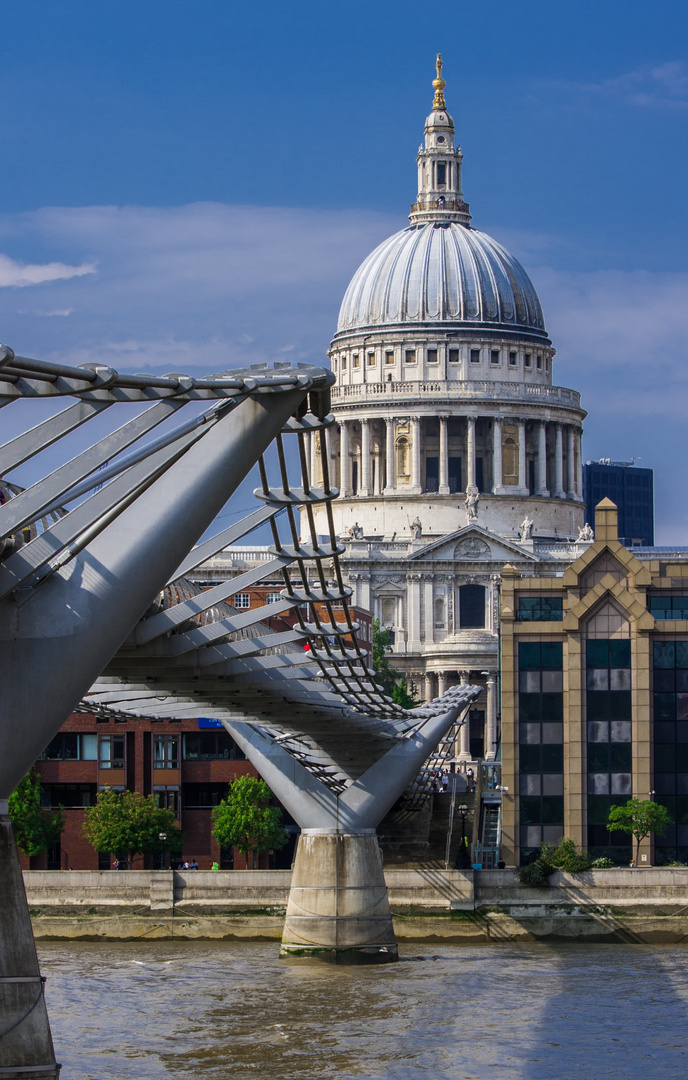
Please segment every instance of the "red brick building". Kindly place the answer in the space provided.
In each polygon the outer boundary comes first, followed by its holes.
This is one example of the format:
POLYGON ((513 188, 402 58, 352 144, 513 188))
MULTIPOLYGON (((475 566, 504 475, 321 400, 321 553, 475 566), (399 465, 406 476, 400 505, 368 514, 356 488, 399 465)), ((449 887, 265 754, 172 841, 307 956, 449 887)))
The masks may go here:
MULTIPOLYGON (((85 714, 73 714, 36 763, 45 792, 45 807, 63 805, 66 822, 59 844, 32 859, 22 857, 24 869, 111 869, 113 854, 96 852, 83 835, 84 808, 95 804, 98 789, 135 790, 145 795, 153 794, 160 805, 173 809, 184 835, 182 859, 197 860, 201 869, 209 869, 215 860, 224 868, 246 868, 245 858, 236 850, 221 850, 211 833, 211 810, 226 794, 234 776, 258 774, 225 730, 215 720, 149 720, 128 718, 108 719, 85 714)), ((281 852, 260 855, 259 868, 291 866, 296 830, 287 814, 283 822, 294 838, 281 852)), ((136 857, 132 869, 148 869, 161 864, 159 854, 136 857)), ((169 851, 164 859, 169 867, 169 851)))

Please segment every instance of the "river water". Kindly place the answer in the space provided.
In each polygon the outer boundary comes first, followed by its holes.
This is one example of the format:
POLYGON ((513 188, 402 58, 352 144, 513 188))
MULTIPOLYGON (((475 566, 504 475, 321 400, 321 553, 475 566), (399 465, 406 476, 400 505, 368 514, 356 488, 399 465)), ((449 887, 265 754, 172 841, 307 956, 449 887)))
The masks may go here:
POLYGON ((688 949, 677 946, 582 944, 404 946, 401 962, 371 969, 289 965, 277 959, 278 943, 140 942, 109 944, 41 942, 39 951, 58 1060, 63 1063, 62 1080, 220 1080, 258 1076, 276 1080, 523 1080, 683 1080, 688 1074, 688 949))

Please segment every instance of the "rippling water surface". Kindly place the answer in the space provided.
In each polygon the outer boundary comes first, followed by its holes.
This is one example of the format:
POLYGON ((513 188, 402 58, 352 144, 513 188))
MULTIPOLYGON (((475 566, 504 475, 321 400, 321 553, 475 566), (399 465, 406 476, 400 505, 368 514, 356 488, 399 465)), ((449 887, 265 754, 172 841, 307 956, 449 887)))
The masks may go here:
POLYGON ((63 1062, 63 1080, 186 1080, 221 1080, 259 1075, 276 1080, 336 1078, 340 1080, 484 1080, 677 1080, 688 1076, 688 950, 678 947, 623 945, 565 945, 433 946, 437 951, 406 945, 399 964, 360 969, 289 965, 277 960, 277 943, 150 942, 113 944, 41 943, 39 949, 58 1059, 63 1062))

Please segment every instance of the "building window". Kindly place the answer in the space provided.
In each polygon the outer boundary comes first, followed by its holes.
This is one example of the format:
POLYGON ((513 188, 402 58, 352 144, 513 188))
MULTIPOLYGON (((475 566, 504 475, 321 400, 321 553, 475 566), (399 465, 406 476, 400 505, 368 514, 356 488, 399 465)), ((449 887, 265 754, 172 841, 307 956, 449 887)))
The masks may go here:
POLYGON ((189 733, 183 734, 183 760, 188 761, 235 760, 245 760, 245 755, 226 731, 219 730, 189 733))
POLYGON ((234 595, 233 602, 234 607, 241 610, 250 608, 250 594, 248 593, 241 592, 234 595))
POLYGON ((99 769, 123 769, 125 765, 125 741, 124 736, 99 736, 99 769))
POLYGON ((158 807, 162 809, 168 809, 172 811, 175 817, 179 817, 179 787, 153 787, 153 795, 158 807))
POLYGON ((394 626, 397 620, 397 597, 384 597, 381 602, 381 621, 384 628, 394 626))
POLYGON ((517 366, 517 354, 514 350, 509 353, 509 365, 513 367, 517 366))
POLYGON ((414 349, 412 350, 406 350, 405 355, 405 362, 409 364, 416 364, 416 350, 414 349))
POLYGON ((359 354, 353 354, 352 361, 353 367, 357 369, 360 365, 360 363, 359 354))
POLYGON ((655 619, 664 621, 679 620, 688 620, 688 596, 672 596, 650 595, 649 600, 649 610, 655 619))
POLYGON ((498 365, 500 361, 500 354, 499 350, 491 350, 490 356, 492 365, 498 365))
POLYGON ((60 732, 48 745, 40 756, 40 760, 97 760, 98 735, 94 733, 86 733, 82 734, 67 732, 60 732))
POLYGON ((518 603, 518 622, 539 621, 563 621, 563 599, 559 597, 547 597, 543 596, 533 597, 526 597, 520 596, 518 603))
POLYGON ((618 832, 610 833, 606 827, 611 806, 624 804, 632 795, 632 738, 631 651, 629 639, 591 639, 586 642, 586 700, 588 799, 588 849, 593 858, 605 855, 617 861, 629 861, 631 840, 626 834, 618 832))
POLYGON ((460 355, 460 350, 457 348, 450 348, 448 351, 448 359, 450 363, 459 363, 460 355))
POLYGON ((480 349, 470 349, 470 362, 474 364, 479 364, 481 358, 480 353, 480 349))
POLYGON ((441 162, 437 163, 437 183, 438 187, 446 185, 446 164, 441 162))
POLYGON ((95 783, 90 784, 86 783, 78 784, 55 783, 53 784, 43 784, 43 807, 47 808, 63 806, 73 808, 86 807, 95 805, 97 788, 95 783))
POLYGON ((525 353, 524 365, 526 369, 530 369, 532 365, 532 357, 531 353, 525 353))
POLYGON ((367 355, 367 362, 368 366, 374 366, 376 362, 376 357, 374 352, 369 352, 367 355))
POLYGON ((667 807, 674 823, 666 829, 662 836, 655 836, 655 865, 664 865, 675 861, 688 862, 688 640, 661 640, 653 643, 654 774, 651 786, 655 791, 655 801, 667 807))
POLYGON ((268 604, 276 603, 282 600, 282 596, 280 592, 270 592, 266 594, 265 603, 268 604))
POLYGON ((229 783, 183 783, 182 788, 182 805, 184 809, 191 808, 211 808, 216 806, 227 796, 229 783))
POLYGON ((347 358, 344 356, 342 356, 341 361, 341 368, 342 370, 346 370, 347 366, 347 358))
POLYGON ((153 769, 179 769, 179 736, 160 735, 156 735, 153 740, 154 744, 154 754, 153 769))
POLYGON ((385 362, 388 366, 394 364, 394 351, 387 351, 385 354, 385 362))
POLYGON ((459 617, 461 629, 478 628, 485 628, 485 586, 473 584, 467 584, 460 587, 459 592, 459 617))
POLYGON ((441 597, 437 597, 434 602, 434 626, 437 628, 443 628, 445 625, 445 600, 441 597))
POLYGON ((563 648, 562 642, 520 642, 518 648, 519 678, 519 796, 521 863, 525 864, 537 857, 542 843, 556 843, 563 834, 564 819, 563 774, 563 648))
POLYGON ((538 354, 536 364, 538 372, 542 370, 542 356, 538 354))
POLYGON ((427 349, 427 362, 430 364, 436 364, 438 361, 438 349, 427 349))

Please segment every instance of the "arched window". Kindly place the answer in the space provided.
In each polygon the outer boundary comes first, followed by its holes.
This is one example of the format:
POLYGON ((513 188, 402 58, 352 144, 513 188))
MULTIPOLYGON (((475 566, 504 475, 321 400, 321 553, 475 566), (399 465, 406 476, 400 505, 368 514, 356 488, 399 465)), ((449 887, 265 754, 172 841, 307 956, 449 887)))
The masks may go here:
POLYGON ((459 592, 459 617, 460 629, 479 628, 485 628, 485 586, 473 584, 467 584, 460 587, 459 592))

